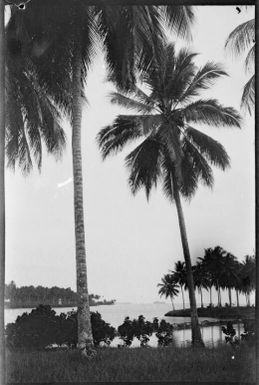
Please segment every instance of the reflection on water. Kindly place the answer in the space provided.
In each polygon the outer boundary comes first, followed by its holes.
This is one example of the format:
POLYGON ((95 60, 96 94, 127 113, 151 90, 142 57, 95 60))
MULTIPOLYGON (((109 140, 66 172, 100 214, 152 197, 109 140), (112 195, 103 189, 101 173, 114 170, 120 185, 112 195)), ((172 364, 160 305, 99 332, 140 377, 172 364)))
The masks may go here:
MULTIPOLYGON (((91 307, 91 311, 98 311, 102 316, 102 318, 116 328, 122 323, 127 315, 132 319, 135 318, 142 314, 148 321, 152 321, 156 316, 159 320, 164 319, 171 324, 190 323, 190 317, 165 317, 164 314, 171 310, 167 304, 117 304, 113 305, 103 305, 91 307)), ((225 337, 219 325, 212 326, 202 326, 201 329, 202 336, 204 343, 208 346, 212 346, 225 341, 225 337)), ((174 330, 174 337, 176 345, 183 346, 190 344, 191 340, 191 329, 184 329, 182 330, 174 330)), ((5 309, 5 324, 15 321, 18 315, 20 315, 25 312, 29 313, 32 309, 5 309)), ((234 327, 237 333, 237 337, 240 338, 240 336, 243 332, 243 325, 237 324, 234 327)), ((56 314, 66 313, 72 310, 72 308, 55 308, 56 314)), ((150 339, 149 345, 153 347, 157 346, 157 339, 154 334, 150 339)), ((113 341, 111 346, 116 346, 123 343, 119 338, 115 338, 113 341)), ((216 319, 199 317, 199 321, 201 322, 205 320, 212 321, 216 321, 216 319)), ((136 347, 140 345, 140 342, 134 338, 132 346, 136 347)))

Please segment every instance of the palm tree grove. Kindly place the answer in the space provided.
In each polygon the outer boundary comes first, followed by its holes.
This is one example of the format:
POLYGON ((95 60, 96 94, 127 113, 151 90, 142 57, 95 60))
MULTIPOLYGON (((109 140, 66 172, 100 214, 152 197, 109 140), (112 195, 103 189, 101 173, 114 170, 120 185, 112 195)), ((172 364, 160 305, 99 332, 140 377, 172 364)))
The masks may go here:
POLYGON ((0 151, 0 238, 1 303, 0 320, 0 385, 11 383, 96 382, 190 382, 255 383, 257 345, 255 319, 256 266, 255 239, 255 160, 254 156, 255 126, 255 5, 249 0, 246 5, 201 5, 120 3, 74 0, 0 0, 0 81, 1 87, 0 110, 1 142, 0 151))

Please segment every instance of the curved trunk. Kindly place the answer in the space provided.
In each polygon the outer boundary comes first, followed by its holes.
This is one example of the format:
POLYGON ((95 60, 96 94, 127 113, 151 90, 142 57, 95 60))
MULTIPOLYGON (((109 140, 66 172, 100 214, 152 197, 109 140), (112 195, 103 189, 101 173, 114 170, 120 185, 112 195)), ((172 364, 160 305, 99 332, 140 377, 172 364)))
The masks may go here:
POLYGON ((4 10, 5 12, 4 0, 0 0, 0 74, 0 90, 1 88, 0 97, 0 280, 1 284, 0 287, 0 384, 3 385, 5 382, 5 348, 4 325, 4 299, 5 277, 5 186, 5 116, 5 56, 4 47, 5 41, 4 18, 4 10))
POLYGON ((185 302, 184 293, 182 285, 180 285, 181 289, 183 304, 183 309, 185 309, 185 302))
POLYGON ((191 315, 192 337, 192 344, 198 346, 204 346, 201 335, 201 332, 198 320, 198 316, 196 302, 195 293, 191 260, 186 230, 183 212, 181 204, 180 196, 176 179, 175 175, 173 174, 174 197, 176 205, 179 223, 182 244, 184 257, 186 266, 186 270, 188 287, 190 305, 191 315))
POLYGON ((83 187, 82 168, 81 145, 81 117, 82 113, 81 82, 81 63, 80 56, 76 55, 74 63, 73 76, 72 129, 72 146, 73 168, 74 200, 75 239, 76 247, 76 264, 77 286, 78 316, 78 346, 83 355, 87 355, 88 350, 93 346, 93 338, 92 334, 90 313, 89 298, 87 283, 86 252, 85 247, 84 213, 83 204, 83 187))

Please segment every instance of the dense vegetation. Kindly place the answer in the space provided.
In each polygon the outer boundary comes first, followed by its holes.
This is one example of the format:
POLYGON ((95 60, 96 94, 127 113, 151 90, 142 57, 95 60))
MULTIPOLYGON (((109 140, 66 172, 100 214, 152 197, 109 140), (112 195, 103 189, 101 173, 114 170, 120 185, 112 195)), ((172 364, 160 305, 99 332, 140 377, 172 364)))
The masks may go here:
MULTIPOLYGON (((194 285, 200 296, 201 309, 204 307, 203 298, 203 289, 209 291, 210 295, 210 307, 213 308, 212 293, 212 289, 217 290, 217 305, 219 309, 222 305, 221 294, 222 289, 228 291, 229 302, 227 306, 232 307, 233 303, 232 296, 233 289, 236 294, 236 306, 239 307, 239 294, 245 295, 247 307, 251 305, 250 300, 250 294, 255 290, 256 280, 255 257, 246 255, 242 262, 239 262, 236 257, 222 248, 218 246, 213 249, 211 248, 205 249, 204 257, 198 259, 197 263, 192 267, 194 280, 194 285)), ((188 289, 188 285, 185 265, 182 261, 176 262, 174 271, 171 271, 162 278, 162 283, 157 285, 160 287, 159 292, 161 296, 170 297, 172 301, 174 297, 178 295, 181 289, 183 304, 183 309, 185 309, 184 289, 188 289)), ((199 315, 202 316, 201 310, 199 315)))
MULTIPOLYGON (((66 307, 77 306, 77 294, 69 288, 60 288, 55 286, 50 288, 46 287, 39 286, 35 287, 31 285, 32 286, 27 286, 17 287, 15 283, 12 280, 10 283, 5 285, 5 297, 6 301, 5 306, 12 308, 29 308, 38 306, 39 304, 48 305, 55 307, 61 306, 62 307, 66 307)), ((106 305, 114 304, 115 300, 108 301, 106 300, 101 300, 99 295, 90 294, 89 296, 90 306, 101 305, 106 305)))
MULTIPOLYGON (((60 347, 64 345, 68 348, 72 348, 76 347, 78 342, 77 333, 78 324, 76 311, 72 311, 65 314, 56 315, 56 312, 48 305, 40 305, 29 313, 24 313, 16 318, 16 322, 8 324, 5 331, 6 337, 6 343, 9 349, 25 348, 28 349, 43 349, 51 345, 55 344, 60 347)), ((117 330, 104 321, 98 312, 91 312, 91 325, 93 332, 94 345, 97 346, 102 342, 109 346, 111 341, 117 336, 121 339, 124 344, 119 347, 127 347, 131 345, 134 338, 137 338, 140 342, 140 346, 144 347, 148 344, 150 336, 155 332, 158 342, 158 346, 167 346, 173 342, 173 326, 164 320, 159 321, 156 317, 152 322, 146 321, 142 314, 136 319, 131 320, 127 316, 122 325, 119 326, 117 330)))

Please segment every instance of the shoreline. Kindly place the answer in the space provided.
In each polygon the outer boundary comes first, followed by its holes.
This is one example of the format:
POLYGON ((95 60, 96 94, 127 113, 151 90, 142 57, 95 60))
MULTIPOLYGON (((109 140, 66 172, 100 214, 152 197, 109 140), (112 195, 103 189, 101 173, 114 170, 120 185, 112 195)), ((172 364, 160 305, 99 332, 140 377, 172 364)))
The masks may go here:
MULTIPOLYGON (((216 318, 220 320, 236 320, 251 319, 255 319, 255 307, 253 306, 247 307, 225 307, 199 308, 197 309, 198 317, 216 318)), ((191 313, 190 309, 182 309, 180 310, 171 310, 164 315, 167 317, 191 317, 191 313)), ((206 321, 209 322, 211 321, 206 321)))

